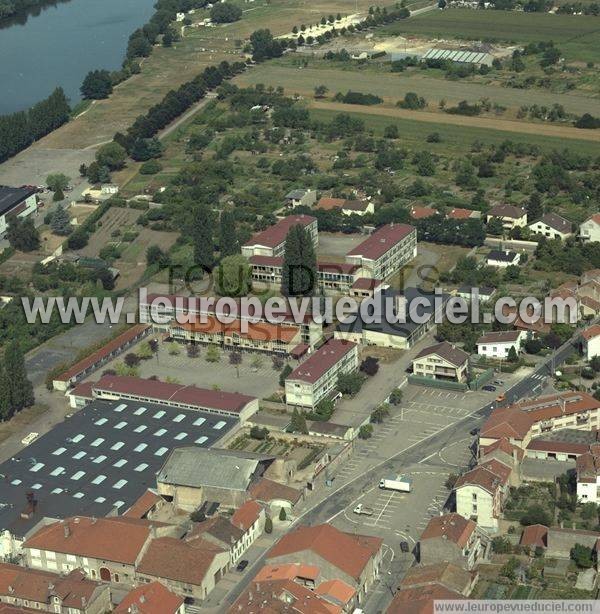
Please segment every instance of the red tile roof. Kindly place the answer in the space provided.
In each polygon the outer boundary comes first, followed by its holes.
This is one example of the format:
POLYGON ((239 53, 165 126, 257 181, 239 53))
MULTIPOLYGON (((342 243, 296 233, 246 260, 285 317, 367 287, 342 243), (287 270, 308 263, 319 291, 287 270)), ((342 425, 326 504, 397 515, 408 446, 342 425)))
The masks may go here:
POLYGON ((434 614, 434 600, 464 600, 466 597, 439 584, 434 584, 429 586, 423 587, 404 589, 397 592, 387 610, 385 614, 434 614))
POLYGON ((238 509, 234 513, 231 519, 231 523, 238 528, 244 531, 246 531, 258 520, 263 509, 261 505, 254 500, 248 500, 238 509))
POLYGON ((453 208, 447 215, 448 218, 460 220, 468 219, 472 217, 476 212, 473 210, 462 208, 453 208))
POLYGON ((526 450, 532 450, 552 452, 561 452, 575 454, 585 454, 588 450, 589 446, 583 443, 562 441, 546 440, 542 436, 532 440, 527 446, 526 450))
POLYGON ((341 580, 337 579, 333 579, 321 583, 315 590, 316 594, 321 596, 326 600, 331 601, 337 605, 345 606, 350 603, 356 594, 356 590, 341 580))
POLYGON ((396 224, 392 223, 383 226, 378 229, 360 244, 348 252, 347 256, 358 256, 367 259, 375 260, 379 258, 400 242, 416 231, 415 227, 407 224, 396 224))
POLYGON ((192 385, 185 385, 163 382, 135 377, 106 375, 93 385, 96 394, 103 392, 116 395, 123 394, 128 394, 162 402, 170 401, 203 408, 221 410, 239 414, 254 398, 246 395, 199 388, 192 385))
POLYGON ((510 469, 495 459, 491 459, 460 476, 457 480, 454 487, 456 489, 466 485, 473 486, 478 486, 493 495, 497 492, 500 487, 507 484, 510 469))
POLYGON ((130 591, 115 609, 112 614, 127 614, 135 611, 139 614, 175 614, 184 602, 183 598, 175 594, 170 591, 157 580, 148 584, 144 584, 130 591))
POLYGON ((131 507, 126 510, 122 516, 134 518, 144 518, 152 509, 156 504, 163 500, 161 496, 149 489, 148 489, 135 501, 131 507))
POLYGON ((143 574, 157 578, 162 578, 197 586, 201 585, 216 555, 225 551, 200 537, 188 542, 171 537, 161 537, 151 541, 137 566, 136 571, 143 574))
POLYGON ((249 493, 254 499, 265 503, 268 503, 276 499, 288 501, 294 504, 298 502, 302 495, 302 491, 294 488, 271 480, 263 477, 250 486, 249 493))
POLYGON ((58 381, 68 381, 80 374, 117 351, 140 335, 150 327, 146 324, 140 324, 130 328, 110 341, 105 345, 85 358, 76 363, 66 371, 54 379, 58 381))
POLYGON ((347 201, 343 198, 323 197, 319 199, 316 205, 317 209, 327 210, 331 210, 337 208, 341 209, 347 201))
POLYGON ((254 579, 255 582, 269 581, 274 580, 293 580, 297 579, 306 580, 310 580, 316 583, 320 575, 320 571, 318 567, 313 565, 299 564, 291 563, 293 564, 271 565, 265 565, 257 574, 254 579))
POLYGON ((413 206, 411 209, 410 214, 413 219, 423 219, 431 217, 437 214, 439 212, 435 209, 430 207, 420 206, 413 206))
POLYGON ((350 352, 356 348, 356 344, 345 340, 331 339, 317 350, 291 372, 286 379, 292 381, 301 381, 309 383, 315 383, 328 371, 350 352))
POLYGON ((592 221, 599 225, 600 225, 600 213, 595 213, 597 214, 593 214, 589 219, 585 221, 592 221))
POLYGON ((467 543, 477 526, 475 522, 456 513, 450 513, 440 516, 432 517, 421 536, 421 540, 435 538, 444 538, 454 543, 462 549, 467 543))
POLYGON ((434 564, 422 566, 414 566, 409 569, 401 582, 401 589, 419 586, 425 586, 433 584, 441 584, 446 588, 462 594, 468 594, 474 579, 473 575, 465 569, 454 563, 446 562, 443 562, 434 564))
POLYGON ((499 450, 512 457, 515 452, 518 460, 522 459, 524 455, 524 451, 509 442, 508 438, 501 438, 489 445, 481 447, 481 452, 482 458, 496 450, 499 450))
POLYGON ((283 536, 266 555, 269 562, 278 557, 295 554, 302 560, 302 553, 309 550, 350 576, 358 580, 371 559, 375 557, 382 547, 383 540, 375 537, 342 532, 328 524, 324 524, 310 527, 302 526, 283 536))
POLYGON ((569 392, 532 399, 522 401, 504 408, 495 408, 481 428, 480 437, 496 439, 506 437, 521 440, 525 438, 532 426, 538 422, 563 415, 570 415, 594 409, 600 407, 600 402, 590 395, 584 392, 569 392))
POLYGON ((540 547, 547 548, 548 527, 540 524, 536 524, 525 527, 520 538, 520 545, 532 547, 540 547))
POLYGON ((584 339, 589 341, 589 340, 594 338, 600 335, 600 324, 595 324, 583 330, 581 334, 584 339))
POLYGON ((93 387, 96 382, 90 381, 81 382, 69 391, 69 396, 73 396, 81 398, 89 399, 89 400, 93 399, 93 387))
POLYGON ((316 217, 301 214, 299 215, 291 215, 280 220, 274 225, 255 235, 243 245, 248 246, 262 246, 274 248, 278 246, 285 241, 289 231, 293 226, 300 225, 305 227, 316 221, 316 217))
POLYGON ((92 518, 88 517, 72 517, 42 527, 26 540, 23 547, 75 555, 111 561, 126 564, 133 565, 150 535, 152 526, 164 526, 160 523, 152 523, 146 520, 123 517, 92 518))

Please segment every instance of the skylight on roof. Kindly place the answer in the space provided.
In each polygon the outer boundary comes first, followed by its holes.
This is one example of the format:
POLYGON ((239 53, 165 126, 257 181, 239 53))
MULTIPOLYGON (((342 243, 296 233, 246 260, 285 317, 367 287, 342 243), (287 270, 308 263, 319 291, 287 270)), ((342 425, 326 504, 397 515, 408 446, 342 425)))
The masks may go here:
POLYGON ((184 432, 180 432, 173 438, 176 440, 180 441, 186 438, 188 434, 189 433, 184 432))
POLYGON ((226 422, 224 421, 219 421, 212 427, 213 429, 218 430, 222 429, 226 424, 226 422))
POLYGON ((127 480, 123 479, 119 479, 114 485, 113 483, 113 488, 116 489, 120 489, 127 484, 127 480))
POLYGON ((45 464, 43 463, 39 462, 35 464, 30 468, 31 473, 32 472, 37 472, 45 466, 45 464))
POLYGON ((95 464, 99 464, 103 462, 107 457, 104 455, 100 455, 96 457, 95 457, 93 461, 95 464))
POLYGON ((87 453, 84 451, 79 451, 71 458, 78 460, 79 460, 84 457, 85 457, 87 453))
POLYGON ((120 459, 114 463, 113 466, 114 467, 119 468, 124 466, 128 461, 125 459, 120 459))
POLYGON ((140 407, 134 411, 135 416, 136 415, 140 415, 144 414, 147 410, 147 408, 145 407, 140 407))
POLYGON ((92 484, 98 485, 102 483, 106 478, 106 476, 101 474, 92 480, 92 484))
POLYGON ((78 471, 74 474, 71 477, 72 480, 78 480, 85 475, 85 473, 87 472, 79 470, 81 471, 78 471))
POLYGON ((166 413, 164 410, 160 410, 154 414, 153 417, 153 418, 158 419, 162 418, 165 414, 166 413))
POLYGON ((203 424, 206 420, 205 418, 199 417, 201 418, 197 418, 193 423, 194 426, 199 426, 203 424))
POLYGON ((103 503, 107 500, 105 499, 107 498, 100 496, 95 499, 96 504, 97 503, 103 503))
POLYGON ((134 429, 134 432, 139 433, 140 433, 144 432, 147 428, 147 426, 145 425, 140 425, 134 429))
POLYGON ((78 492, 73 495, 73 498, 80 499, 84 498, 85 494, 82 492, 78 492))
POLYGON ((35 490, 38 490, 42 488, 42 484, 38 483, 36 483, 32 485, 31 488, 35 490))
POLYGON ((108 421, 107 418, 105 418, 103 417, 94 422, 95 425, 99 426, 103 425, 108 421))
POLYGON ((18 478, 11 481, 11 485, 17 486, 21 484, 22 482, 22 480, 18 479, 18 478))
POLYGON ((78 443, 85 438, 85 435, 81 434, 77 434, 75 437, 71 438, 71 440, 70 441, 74 443, 78 443))
POLYGON ((186 417, 185 414, 179 414, 173 418, 173 422, 179 423, 180 422, 186 417))
POLYGON ((124 501, 118 500, 114 502, 113 507, 117 509, 118 509, 124 505, 124 501))
POLYGON ((50 475, 56 477, 61 475, 65 472, 65 468, 61 466, 57 466, 51 473, 50 471, 50 475))
POLYGON ((154 433, 154 437, 155 436, 159 437, 164 435, 167 431, 166 429, 162 428, 158 430, 154 433))
POLYGON ((60 447, 56 449, 52 454, 58 456, 62 454, 66 451, 66 448, 62 447, 60 447))
POLYGON ((114 410, 116 412, 122 412, 127 406, 127 404, 123 403, 115 407, 114 410))
POLYGON ((63 489, 57 487, 51 491, 51 494, 61 494, 63 491, 63 489))
POLYGON ((127 424, 127 422, 126 421, 122 421, 120 422, 113 427, 118 430, 119 430, 124 428, 127 424))
POLYGON ((94 447, 97 447, 101 445, 105 440, 104 438, 97 438, 97 439, 93 441, 90 445, 94 447))
POLYGON ((137 472, 142 472, 146 469, 147 469, 149 465, 146 463, 142 463, 133 469, 137 472))
POLYGON ((116 451, 120 449, 125 445, 124 442, 120 441, 119 441, 112 445, 110 449, 116 451))
POLYGON ((156 456, 163 456, 168 450, 168 448, 166 447, 161 447, 153 454, 156 456))
POLYGON ((196 439, 194 443, 202 445, 200 444, 202 444, 206 442, 208 438, 207 436, 201 436, 200 438, 196 439))
POLYGON ((141 452, 147 448, 147 444, 145 443, 141 443, 133 449, 136 452, 141 452))

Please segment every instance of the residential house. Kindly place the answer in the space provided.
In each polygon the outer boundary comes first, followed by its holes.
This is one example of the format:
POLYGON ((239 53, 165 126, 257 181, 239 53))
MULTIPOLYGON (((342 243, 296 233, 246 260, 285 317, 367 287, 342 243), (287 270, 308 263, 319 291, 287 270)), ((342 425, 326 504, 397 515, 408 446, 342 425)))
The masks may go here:
POLYGON ((0 603, 42 611, 63 614, 103 614, 111 609, 111 601, 110 590, 107 585, 87 579, 85 573, 80 569, 73 569, 65 575, 60 575, 37 569, 26 568, 21 566, 7 563, 0 563, 0 603))
POLYGON ((312 207, 317 199, 317 193, 315 190, 307 189, 294 189, 285 195, 286 205, 293 208, 300 206, 312 207))
POLYGON ((346 254, 346 263, 356 265, 362 269, 356 274, 359 276, 385 280, 417 256, 417 231, 413 226, 406 224, 396 224, 392 223, 381 227, 372 233, 367 239, 346 254))
POLYGON ((582 331, 581 335, 583 356, 589 361, 596 356, 600 356, 600 324, 595 324, 582 331))
POLYGON ((92 518, 88 517, 71 517, 41 527, 25 540, 22 547, 26 566, 36 569, 53 572, 64 573, 80 568, 93 580, 99 580, 127 587, 133 586, 137 566, 153 538, 162 535, 177 534, 177 529, 171 526, 142 519, 123 517, 92 518))
POLYGON ((386 610, 386 614, 435 614, 435 602, 442 600, 463 600, 467 598, 457 592, 446 588, 439 584, 432 584, 427 586, 402 589, 396 592, 392 601, 386 610))
POLYGON ((490 460, 495 459, 512 469, 510 480, 510 485, 517 486, 521 461, 526 454, 523 450, 510 442, 508 438, 503 437, 486 446, 480 446, 478 449, 480 464, 490 460))
POLYGON ((486 265, 501 268, 505 268, 509 266, 515 266, 519 264, 520 260, 520 254, 516 252, 507 250, 491 250, 486 258, 486 265))
POLYGON ((460 220, 475 219, 481 219, 481 211, 461 208, 454 208, 448 212, 447 217, 450 219, 460 220))
POLYGON ((0 235, 2 235, 7 231, 10 218, 15 217, 24 218, 37 211, 37 190, 34 186, 11 187, 0 185, 0 235))
POLYGON ((424 565, 432 565, 446 562, 453 563, 468 570, 472 569, 477 563, 485 558, 490 544, 490 539, 485 532, 481 530, 473 520, 464 517, 457 513, 450 513, 431 518, 420 538, 419 545, 419 555, 420 563, 424 565))
POLYGON ((528 548, 533 551, 537 548, 541 548, 545 550, 547 547, 548 527, 540 524, 533 524, 525 527, 522 532, 519 544, 528 548))
POLYGON ((584 242, 600 242, 600 213, 596 213, 579 225, 579 237, 584 242))
POLYGON ((185 614, 186 610, 184 598, 168 590, 164 585, 157 581, 143 584, 127 593, 123 599, 113 611, 113 614, 185 614))
POLYGON ((563 240, 573 235, 571 222, 560 216, 554 213, 547 213, 539 220, 528 225, 530 229, 533 233, 542 235, 549 239, 558 239, 563 240))
POLYGON ((426 348, 419 352, 412 362, 413 374, 417 376, 447 381, 462 382, 466 381, 468 373, 469 354, 453 345, 445 341, 438 344, 426 348))
POLYGON ((231 519, 231 524, 243 532, 242 539, 242 544, 245 549, 249 548, 262 534, 264 530, 266 515, 264 507, 254 500, 249 500, 235 511, 231 519))
POLYGON ((374 204, 369 200, 360 200, 356 199, 352 200, 341 198, 322 197, 318 202, 316 206, 317 209, 326 210, 339 210, 345 215, 358 215, 362 216, 374 213, 374 204))
POLYGON ((436 584, 441 585, 448 589, 465 596, 469 595, 478 581, 479 574, 473 571, 469 571, 454 563, 450 562, 441 562, 435 564, 411 567, 401 581, 400 589, 417 588, 423 588, 436 584))
POLYGON ((272 480, 268 478, 262 477, 250 485, 249 490, 250 496, 255 500, 265 505, 269 510, 272 515, 278 515, 282 507, 285 511, 288 518, 291 515, 295 506, 303 499, 304 495, 303 491, 281 483, 272 480))
POLYGON ((590 502, 595 504, 600 503, 600 444, 596 443, 591 445, 588 452, 578 456, 576 462, 576 475, 577 485, 576 489, 578 501, 582 503, 590 502))
POLYGON ((454 486, 457 513, 464 517, 475 521, 479 526, 492 531, 497 530, 503 504, 509 493, 510 479, 512 467, 496 459, 490 459, 478 465, 458 478, 454 486))
POLYGON ((495 204, 490 210, 487 215, 487 220, 488 224, 494 218, 500 219, 504 230, 509 231, 517 227, 525 227, 527 224, 527 214, 525 210, 509 204, 495 204))
POLYGON ((318 227, 316 218, 308 215, 292 215, 281 219, 274 225, 255 235, 242 246, 242 255, 247 258, 258 255, 276 257, 284 256, 286 238, 292 227, 299 225, 303 227, 308 233, 311 238, 315 249, 318 243, 318 227))
POLYGON ((511 405, 494 409, 481 428, 479 436, 479 447, 486 447, 503 438, 507 438, 511 444, 525 450, 533 438, 543 434, 547 435, 563 429, 570 429, 589 431, 600 429, 600 402, 587 392, 569 391, 531 399, 525 399, 511 405))
POLYGON ((266 555, 267 563, 271 565, 292 564, 314 565, 319 568, 321 581, 340 580, 356 591, 355 603, 357 607, 364 602, 367 594, 379 576, 382 562, 382 550, 383 540, 376 537, 342 532, 328 524, 309 526, 301 526, 282 536, 266 555))
POLYGON ((439 212, 435 208, 423 206, 416 205, 411 208, 410 213, 411 217, 415 220, 425 219, 437 215, 439 212))
POLYGON ((477 340, 477 350, 478 354, 487 358, 503 360, 507 359, 512 348, 518 355, 526 338, 526 333, 521 330, 511 330, 507 331, 498 331, 486 333, 477 340))
POLYGON ((354 343, 342 340, 332 339, 318 349, 288 375, 285 381, 286 402, 288 405, 313 408, 323 399, 335 392, 339 375, 355 372, 358 368, 358 346, 354 343))

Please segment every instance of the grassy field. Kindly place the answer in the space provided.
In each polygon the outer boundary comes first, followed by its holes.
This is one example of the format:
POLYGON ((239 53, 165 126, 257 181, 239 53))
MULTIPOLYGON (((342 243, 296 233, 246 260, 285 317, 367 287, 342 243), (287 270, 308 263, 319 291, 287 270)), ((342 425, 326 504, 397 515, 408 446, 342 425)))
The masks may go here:
POLYGON ((246 86, 262 83, 266 85, 281 86, 289 93, 297 93, 303 96, 312 98, 315 85, 326 84, 329 90, 329 97, 339 91, 345 92, 350 89, 377 94, 393 104, 404 97, 407 92, 412 91, 424 96, 434 111, 441 99, 445 99, 449 106, 464 100, 475 102, 486 96, 493 103, 497 103, 513 110, 513 114, 507 113, 507 117, 514 117, 519 106, 536 104, 550 107, 555 103, 562 104, 568 112, 578 115, 586 113, 597 114, 600 107, 600 102, 596 99, 583 95, 573 94, 558 94, 538 89, 521 90, 515 95, 515 90, 498 85, 453 81, 426 75, 420 70, 401 73, 386 73, 374 71, 365 71, 347 70, 341 67, 333 68, 324 62, 314 61, 308 67, 300 69, 294 65, 298 60, 293 58, 278 61, 277 66, 271 63, 259 66, 235 78, 238 84, 246 86))
POLYGON ((594 17, 486 10, 452 9, 444 11, 432 11, 415 17, 377 30, 376 36, 400 35, 404 36, 413 35, 436 38, 452 38, 523 43, 553 40, 564 53, 567 60, 592 61, 600 61, 600 18, 594 17))

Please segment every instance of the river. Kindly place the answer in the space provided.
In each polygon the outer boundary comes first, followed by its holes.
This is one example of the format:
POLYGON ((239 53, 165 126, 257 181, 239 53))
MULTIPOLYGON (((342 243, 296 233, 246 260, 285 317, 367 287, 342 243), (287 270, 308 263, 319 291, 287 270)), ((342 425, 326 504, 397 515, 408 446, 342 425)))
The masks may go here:
POLYGON ((145 24, 154 12, 153 5, 156 0, 72 0, 68 2, 45 7, 38 15, 30 15, 24 23, 16 23, 0 30, 0 114, 5 114, 28 108, 51 93, 56 86, 61 85, 74 106, 80 99, 79 87, 89 70, 100 68, 111 70, 120 69, 129 36, 137 28, 145 24))

